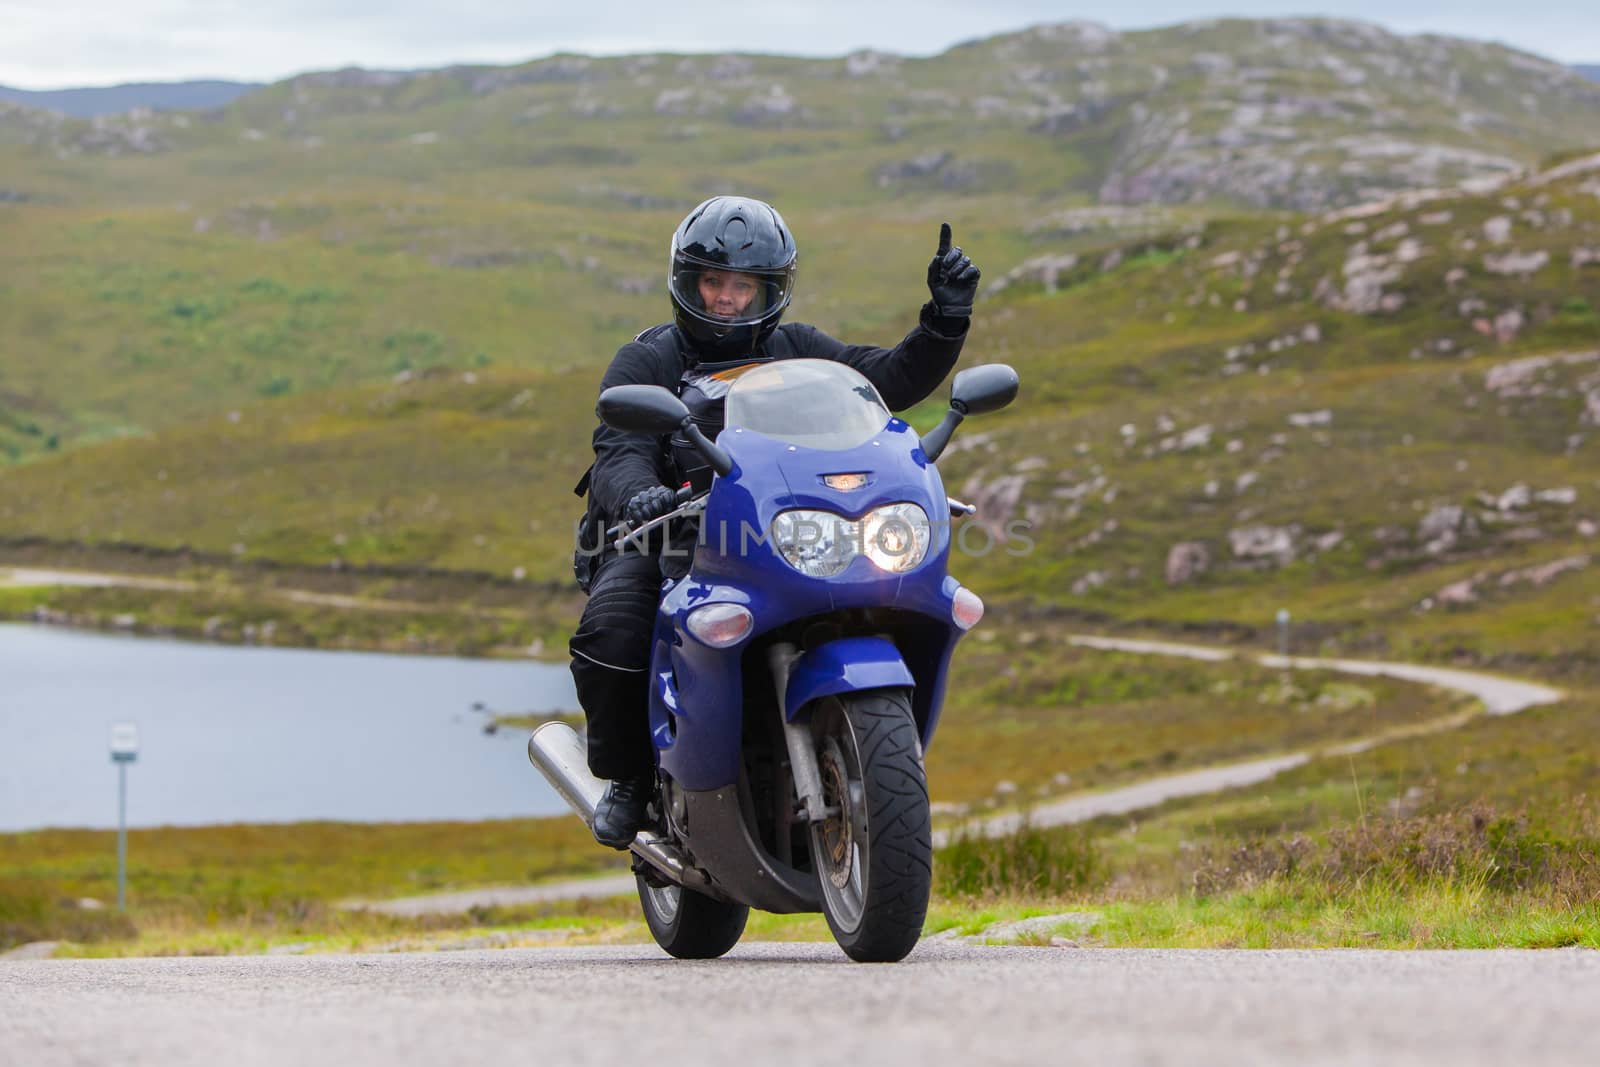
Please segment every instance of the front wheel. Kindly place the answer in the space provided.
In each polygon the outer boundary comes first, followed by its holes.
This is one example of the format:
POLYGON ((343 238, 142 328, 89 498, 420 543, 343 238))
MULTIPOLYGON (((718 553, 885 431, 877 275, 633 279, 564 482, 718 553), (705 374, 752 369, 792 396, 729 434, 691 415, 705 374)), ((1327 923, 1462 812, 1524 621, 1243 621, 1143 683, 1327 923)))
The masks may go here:
POLYGON ((722 956, 738 942, 746 925, 749 910, 746 906, 722 902, 695 891, 674 885, 653 886, 643 874, 636 877, 641 905, 647 925, 656 943, 672 956, 682 959, 710 959, 722 956))
POLYGON ((925 921, 932 879, 932 845, 928 794, 920 744, 907 690, 892 689, 851 693, 826 700, 815 709, 812 721, 828 818, 812 825, 811 845, 827 922, 838 944, 852 959, 863 962, 900 961, 915 947, 925 921))

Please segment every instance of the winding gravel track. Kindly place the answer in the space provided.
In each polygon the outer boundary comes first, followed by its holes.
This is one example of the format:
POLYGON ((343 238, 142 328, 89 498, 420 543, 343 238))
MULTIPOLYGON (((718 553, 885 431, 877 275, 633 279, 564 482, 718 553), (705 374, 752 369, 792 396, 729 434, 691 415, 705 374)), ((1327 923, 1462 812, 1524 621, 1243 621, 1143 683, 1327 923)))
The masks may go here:
POLYGON ((196 583, 189 581, 126 575, 30 568, 0 568, 0 587, 70 587, 93 588, 136 588, 171 591, 194 591, 197 587, 196 583))
POLYGON ((1368 676, 1383 676, 1435 686, 1471 695, 1482 701, 1487 712, 1494 715, 1514 714, 1533 706, 1557 702, 1564 697, 1562 691, 1548 686, 1481 672, 1406 663, 1242 653, 1226 648, 1135 639, 1112 638, 1093 635, 1071 635, 1066 640, 1072 645, 1107 651, 1172 656, 1219 662, 1243 656, 1270 668, 1323 670, 1368 676))
POLYGON ((387 956, 273 957, 0 963, 0 1061, 39 1067, 108 1063, 132 1065, 383 1064, 693 1064, 699 1067, 833 1063, 946 1065, 1003 1064, 1434 1064, 1464 1067, 1518 1063, 1591 1066, 1599 1061, 1600 952, 1229 952, 991 948, 927 942, 900 966, 851 965, 832 944, 751 944, 708 964, 670 961, 652 947, 514 950, 387 956))

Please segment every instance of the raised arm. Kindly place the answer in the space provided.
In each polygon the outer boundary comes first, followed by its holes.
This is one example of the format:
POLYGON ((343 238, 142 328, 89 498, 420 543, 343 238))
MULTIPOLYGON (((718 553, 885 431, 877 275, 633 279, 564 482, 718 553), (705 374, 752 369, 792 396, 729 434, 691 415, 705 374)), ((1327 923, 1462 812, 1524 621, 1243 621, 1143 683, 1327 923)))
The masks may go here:
POLYGON ((893 348, 845 344, 809 326, 789 327, 798 355, 836 360, 850 365, 870 380, 892 410, 904 410, 923 400, 936 389, 957 362, 967 333, 980 275, 979 269, 959 248, 951 246, 951 228, 947 222, 941 226, 939 245, 927 271, 931 299, 921 307, 918 325, 893 348))

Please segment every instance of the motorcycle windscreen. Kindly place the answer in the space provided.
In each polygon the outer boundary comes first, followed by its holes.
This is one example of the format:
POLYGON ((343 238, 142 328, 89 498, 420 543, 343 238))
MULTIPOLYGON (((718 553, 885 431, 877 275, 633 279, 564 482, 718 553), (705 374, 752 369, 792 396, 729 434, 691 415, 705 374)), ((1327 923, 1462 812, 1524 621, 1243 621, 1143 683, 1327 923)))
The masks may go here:
POLYGON ((740 427, 798 446, 833 451, 852 449, 867 442, 884 429, 891 415, 874 386, 858 372, 842 363, 815 359, 790 359, 761 364, 741 374, 734 382, 725 401, 725 426, 740 427))

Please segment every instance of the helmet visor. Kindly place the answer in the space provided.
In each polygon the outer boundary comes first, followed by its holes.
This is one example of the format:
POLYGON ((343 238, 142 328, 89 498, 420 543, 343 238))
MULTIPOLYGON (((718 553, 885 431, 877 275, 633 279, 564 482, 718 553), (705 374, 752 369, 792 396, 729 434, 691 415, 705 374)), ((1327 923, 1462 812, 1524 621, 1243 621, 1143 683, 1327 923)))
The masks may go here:
POLYGON ((736 269, 710 264, 682 255, 675 258, 669 284, 679 304, 696 316, 713 325, 738 326, 759 323, 786 306, 790 298, 794 277, 793 266, 774 270, 736 269))

